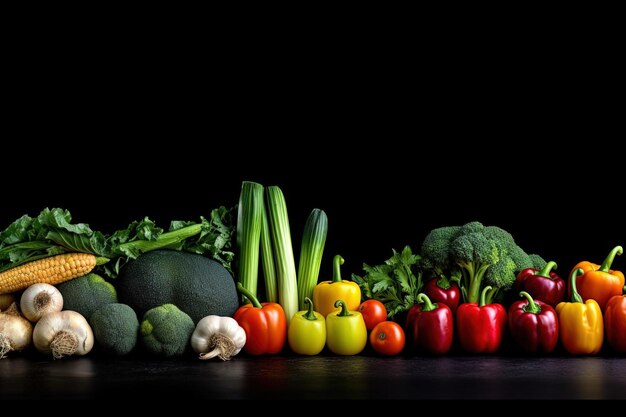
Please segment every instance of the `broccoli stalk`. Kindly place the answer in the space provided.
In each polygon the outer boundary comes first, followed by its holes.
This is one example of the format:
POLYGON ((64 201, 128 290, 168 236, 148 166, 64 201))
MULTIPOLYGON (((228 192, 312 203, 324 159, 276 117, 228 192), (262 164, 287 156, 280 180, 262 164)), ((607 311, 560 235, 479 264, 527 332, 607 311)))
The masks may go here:
POLYGON ((463 280, 464 297, 467 298, 466 302, 477 302, 480 296, 482 279, 490 264, 485 264, 477 262, 459 261, 457 263, 461 269, 463 280))

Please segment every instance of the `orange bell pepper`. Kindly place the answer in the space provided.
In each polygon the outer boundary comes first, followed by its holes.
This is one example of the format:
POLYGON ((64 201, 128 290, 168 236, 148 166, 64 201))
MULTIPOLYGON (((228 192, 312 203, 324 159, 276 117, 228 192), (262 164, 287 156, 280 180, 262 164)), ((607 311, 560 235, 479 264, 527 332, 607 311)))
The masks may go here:
POLYGON ((583 300, 593 299, 597 301, 603 312, 609 299, 614 296, 623 294, 622 293, 625 282, 624 274, 620 271, 610 270, 610 268, 616 255, 621 255, 624 249, 620 246, 616 246, 608 255, 602 264, 600 265, 585 261, 579 263, 572 269, 582 268, 584 272, 583 276, 578 277, 576 284, 579 292, 583 300))
POLYGON ((571 302, 561 302, 556 307, 556 311, 559 318, 560 339, 562 344, 566 351, 572 354, 596 354, 601 350, 604 336, 604 327, 602 313, 598 303, 593 299, 588 299, 584 304, 580 295, 577 290, 576 283, 577 278, 584 273, 582 268, 576 268, 572 273, 570 278, 571 292, 571 302))
POLYGON ((244 288, 241 283, 237 283, 237 290, 251 301, 252 304, 247 304, 240 307, 235 313, 233 317, 244 330, 246 334, 246 341, 243 350, 250 355, 277 354, 282 351, 287 339, 287 332, 288 330, 286 317, 283 309, 281 305, 276 303, 260 303, 253 293, 244 288))

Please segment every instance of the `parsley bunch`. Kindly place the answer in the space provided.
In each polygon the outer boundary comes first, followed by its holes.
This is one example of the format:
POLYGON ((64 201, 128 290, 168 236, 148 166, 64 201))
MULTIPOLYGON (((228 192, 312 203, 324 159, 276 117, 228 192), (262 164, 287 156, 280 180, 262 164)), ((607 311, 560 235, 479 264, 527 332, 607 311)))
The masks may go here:
POLYGON ((393 256, 382 265, 372 266, 364 264, 363 268, 366 274, 362 277, 352 273, 352 278, 360 287, 364 298, 379 300, 384 304, 387 310, 388 317, 392 318, 398 314, 409 310, 417 301, 417 296, 423 287, 421 271, 417 267, 421 257, 413 253, 410 247, 406 246, 400 253, 393 249, 393 256))

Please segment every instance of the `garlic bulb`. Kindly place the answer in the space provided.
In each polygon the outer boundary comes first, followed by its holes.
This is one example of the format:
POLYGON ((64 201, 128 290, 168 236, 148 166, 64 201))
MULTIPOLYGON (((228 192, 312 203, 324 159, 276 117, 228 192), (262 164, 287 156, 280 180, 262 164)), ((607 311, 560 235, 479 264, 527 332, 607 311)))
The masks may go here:
POLYGON ((212 315, 203 318, 199 321, 191 338, 191 345, 195 352, 200 353, 200 359, 206 360, 217 356, 223 360, 229 360, 240 352, 246 341, 246 334, 243 328, 233 319, 229 317, 223 317, 212 315))
POLYGON ((36 349, 42 353, 48 354, 52 353, 54 359, 59 359, 66 356, 77 355, 84 355, 90 352, 94 344, 94 336, 92 330, 87 321, 82 315, 76 312, 67 310, 67 311, 54 312, 45 315, 36 323, 33 333, 33 341, 36 349))
POLYGON ((31 345, 33 329, 31 323, 19 314, 16 303, 13 303, 8 309, 0 314, 0 359, 4 358, 9 351, 20 351, 31 345))
POLYGON ((57 288, 49 284, 42 283, 32 285, 26 289, 22 295, 20 302, 22 313, 26 318, 32 322, 37 322, 44 315, 49 313, 61 311, 63 308, 63 297, 57 288))

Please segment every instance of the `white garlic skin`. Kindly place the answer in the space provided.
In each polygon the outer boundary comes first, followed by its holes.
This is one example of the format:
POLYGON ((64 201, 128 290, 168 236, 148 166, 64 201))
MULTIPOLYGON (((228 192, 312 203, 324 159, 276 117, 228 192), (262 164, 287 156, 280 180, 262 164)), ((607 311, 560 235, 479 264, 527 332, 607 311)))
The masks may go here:
POLYGON ((32 285, 25 290, 22 295, 20 301, 20 307, 24 316, 30 321, 34 323, 40 320, 45 314, 62 311, 63 307, 63 297, 57 288, 49 284, 42 283, 32 285))

